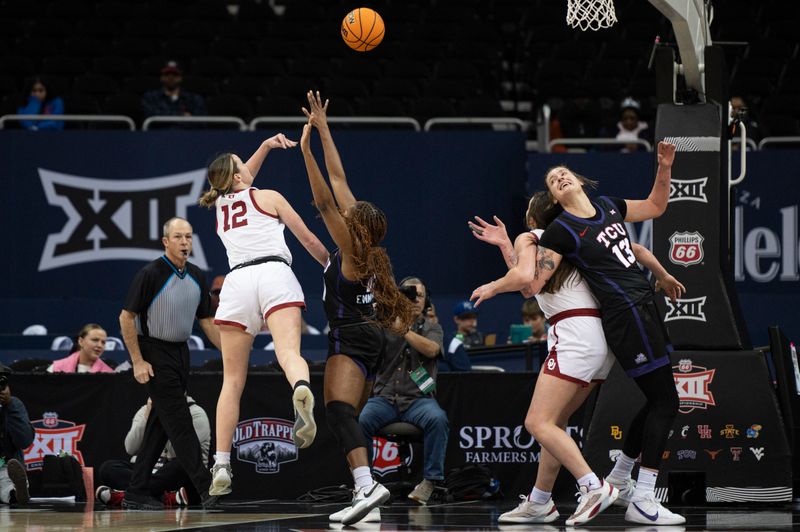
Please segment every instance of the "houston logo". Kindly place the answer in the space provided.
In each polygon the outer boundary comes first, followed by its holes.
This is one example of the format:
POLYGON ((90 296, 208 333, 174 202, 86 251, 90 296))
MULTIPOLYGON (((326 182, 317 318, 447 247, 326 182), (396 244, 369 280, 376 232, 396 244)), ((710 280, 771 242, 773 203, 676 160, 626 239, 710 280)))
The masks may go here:
POLYGON ((702 262, 704 255, 703 244, 704 238, 700 233, 696 232, 676 232, 671 235, 669 239, 670 243, 669 259, 672 263, 686 267, 702 262))
MULTIPOLYGON (((186 217, 187 207, 195 204, 201 192, 205 178, 205 169, 153 178, 129 180, 103 179, 74 176, 43 169, 38 169, 48 203, 63 209, 68 219, 61 232, 48 235, 38 269, 43 271, 76 264, 109 260, 153 260, 164 250, 161 242, 163 221, 175 216, 186 217)), ((196 236, 193 240, 193 261, 202 269, 208 268, 200 240, 196 236)))
POLYGON ((24 452, 25 465, 27 470, 41 469, 45 455, 59 455, 62 451, 74 456, 80 464, 84 465, 82 454, 77 445, 81 441, 85 428, 85 424, 79 425, 71 421, 60 420, 56 412, 45 412, 40 420, 32 421, 35 431, 34 441, 24 452))
POLYGON ((696 409, 706 409, 710 406, 715 406, 714 398, 709 388, 716 370, 693 365, 691 359, 681 359, 678 366, 673 366, 673 375, 679 398, 679 412, 686 414, 696 409))
POLYGON ((233 445, 237 451, 237 457, 240 461, 254 464, 256 472, 262 474, 273 474, 279 472, 281 463, 295 461, 298 457, 298 452, 292 438, 293 422, 284 419, 263 417, 242 421, 237 425, 234 435, 233 445))

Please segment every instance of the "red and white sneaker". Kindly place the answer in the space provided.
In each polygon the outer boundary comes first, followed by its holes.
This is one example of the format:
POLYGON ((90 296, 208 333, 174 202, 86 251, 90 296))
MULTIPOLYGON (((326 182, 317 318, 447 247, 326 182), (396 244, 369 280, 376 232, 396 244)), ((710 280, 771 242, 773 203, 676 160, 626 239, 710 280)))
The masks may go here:
POLYGON ((96 499, 102 503, 109 507, 121 507, 125 495, 125 491, 113 489, 107 486, 101 485, 95 490, 96 499))
POLYGON ((549 523, 558 519, 559 514, 551 497, 545 504, 539 504, 529 501, 526 495, 520 495, 521 502, 516 508, 500 515, 498 519, 498 524, 519 523, 529 524, 538 523, 549 523))
POLYGON ((185 488, 181 487, 178 491, 165 491, 162 497, 162 501, 167 508, 188 506, 189 505, 187 493, 185 488))
POLYGON ((591 520, 608 507, 619 497, 619 490, 612 485, 602 480, 601 481, 601 486, 593 490, 589 490, 587 486, 581 486, 577 495, 579 496, 578 505, 575 511, 566 521, 567 526, 581 525, 591 520))

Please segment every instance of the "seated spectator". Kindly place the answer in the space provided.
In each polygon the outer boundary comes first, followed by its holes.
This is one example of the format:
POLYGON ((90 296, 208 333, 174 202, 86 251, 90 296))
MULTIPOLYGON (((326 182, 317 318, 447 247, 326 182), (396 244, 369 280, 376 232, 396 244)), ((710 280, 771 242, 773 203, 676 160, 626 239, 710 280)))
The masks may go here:
MULTIPOLYGON (((432 495, 436 483, 444 480, 444 462, 449 430, 449 422, 445 412, 438 404, 435 397, 437 370, 437 358, 441 357, 443 334, 441 326, 426 319, 423 313, 426 297, 426 288, 418 278, 407 278, 400 285, 401 291, 409 297, 413 295, 415 321, 406 335, 400 336, 385 329, 386 344, 384 357, 376 376, 371 396, 360 414, 359 423, 368 442, 386 425, 400 421, 412 424, 424 431, 424 458, 423 479, 407 497, 424 505, 432 495), (416 289, 412 292, 403 289, 412 286, 416 289)), ((372 445, 367 445, 368 452, 372 454, 372 445)))
MULTIPOLYGON (((644 121, 640 120, 641 105, 638 101, 629 97, 623 100, 620 107, 621 113, 619 122, 617 122, 614 136, 617 140, 626 141, 641 139, 652 143, 653 138, 648 123, 644 121)), ((646 151, 646 148, 640 144, 627 144, 622 147, 620 151, 627 152, 646 151)))
MULTIPOLYGON (((132 424, 124 442, 126 451, 131 456, 131 460, 110 460, 103 462, 99 469, 98 478, 99 485, 95 493, 97 500, 110 507, 120 507, 130 482, 136 457, 142 447, 147 421, 152 409, 152 401, 148 398, 147 403, 140 408, 134 416, 132 424)), ((191 480, 176 458, 172 445, 168 441, 151 475, 148 487, 152 496, 161 501, 167 506, 184 506, 190 504, 198 504, 202 501, 195 489, 191 480)), ((200 443, 203 463, 207 463, 211 436, 209 420, 204 410, 194 402, 192 397, 186 396, 194 428, 200 443)))
MULTIPOLYGON (((18 114, 64 115, 64 102, 54 91, 52 85, 45 83, 44 79, 40 77, 36 77, 26 86, 26 103, 17 110, 18 114)), ((21 123, 22 127, 29 130, 62 130, 64 127, 64 122, 59 120, 23 120, 21 123)))
POLYGON ((523 303, 522 310, 522 318, 523 324, 531 326, 531 335, 527 341, 534 341, 547 340, 547 324, 545 316, 538 303, 535 299, 528 299, 523 303))
POLYGON ((161 69, 161 80, 162 88, 146 92, 142 98, 142 106, 145 119, 152 116, 203 116, 207 114, 204 99, 199 95, 185 91, 181 87, 183 76, 182 70, 176 61, 168 61, 161 69))
POLYGON ((30 500, 23 451, 34 442, 35 432, 30 422, 25 406, 19 398, 12 395, 9 380, 12 370, 0 363, 0 429, 0 456, 2 460, 0 467, 0 504, 27 504, 30 500))
POLYGON ((51 373, 61 372, 66 373, 111 373, 115 371, 100 359, 105 350, 107 337, 106 331, 99 324, 89 323, 83 327, 76 338, 77 350, 67 357, 54 361, 46 370, 51 373))
POLYGON ((463 371, 470 371, 472 367, 468 353, 464 347, 464 343, 461 335, 455 334, 447 343, 447 347, 444 351, 442 358, 438 361, 438 369, 440 372, 463 371))
POLYGON ((466 300, 458 303, 453 309, 454 321, 457 327, 455 336, 463 342, 465 348, 484 345, 484 337, 482 333, 477 330, 478 316, 478 310, 471 301, 466 300))

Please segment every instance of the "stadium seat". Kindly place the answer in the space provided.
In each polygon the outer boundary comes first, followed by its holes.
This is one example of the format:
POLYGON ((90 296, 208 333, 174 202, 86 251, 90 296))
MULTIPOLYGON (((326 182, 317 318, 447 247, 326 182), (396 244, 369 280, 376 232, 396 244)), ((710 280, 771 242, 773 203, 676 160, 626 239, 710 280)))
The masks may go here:
POLYGON ((337 78, 327 82, 325 92, 327 97, 329 97, 338 103, 343 99, 351 100, 352 99, 365 97, 369 95, 369 88, 367 83, 358 79, 344 78, 337 78))
POLYGON ((267 93, 267 83, 262 76, 236 76, 228 79, 224 84, 224 92, 230 94, 235 94, 244 96, 250 99, 263 96, 267 93))
POLYGON ((107 96, 102 105, 102 109, 103 113, 117 115, 123 115, 132 118, 137 125, 141 124, 143 117, 143 113, 141 101, 141 94, 125 93, 120 93, 107 96))
POLYGON ((31 59, 25 56, 13 55, 8 55, 4 56, 0 56, 0 71, 5 75, 9 75, 21 77, 32 76, 36 71, 34 63, 31 59))
MULTIPOLYGON (((97 101, 94 97, 81 93, 74 93, 63 96, 65 110, 65 114, 100 114, 100 108, 97 101)), ((74 123, 68 123, 64 125, 67 128, 81 128, 80 124, 74 123)))
POLYGON ((93 63, 93 69, 94 73, 106 75, 119 78, 122 77, 134 75, 138 70, 129 59, 121 56, 103 56, 95 59, 93 63))
POLYGON ((105 96, 119 92, 119 87, 115 80, 107 76, 100 74, 88 74, 75 78, 72 89, 74 93, 78 93, 95 96, 105 96))
POLYGON ((239 95, 223 94, 211 97, 207 101, 207 108, 209 116, 235 116, 240 118, 247 122, 253 117, 253 107, 247 99, 239 95))
POLYGON ((392 97, 400 99, 408 99, 417 97, 420 93, 419 86, 413 81, 406 79, 399 79, 383 78, 376 82, 373 88, 372 93, 376 96, 383 96, 392 97))
POLYGON ((77 76, 86 72, 87 67, 83 60, 73 56, 54 56, 43 59, 42 73, 49 75, 70 76, 77 76))
POLYGON ((262 96, 258 104, 256 114, 258 116, 300 116, 300 108, 308 105, 302 93, 294 96, 290 96, 275 94, 269 94, 262 96))
POLYGON ((182 86, 186 91, 193 92, 202 96, 209 96, 219 94, 219 86, 216 80, 212 77, 196 75, 186 75, 183 79, 182 86))
POLYGON ((410 114, 401 101, 395 98, 379 96, 374 96, 361 101, 358 106, 358 114, 361 116, 389 116, 393 117, 400 116, 409 116, 410 114))
POLYGON ((208 56, 206 57, 197 57, 192 62, 191 73, 198 75, 209 76, 222 78, 229 77, 236 74, 236 64, 231 60, 226 58, 215 56, 208 56))
POLYGON ((271 78, 277 77, 285 74, 286 67, 280 59, 270 58, 250 57, 241 60, 239 70, 242 75, 253 76, 259 76, 271 78))

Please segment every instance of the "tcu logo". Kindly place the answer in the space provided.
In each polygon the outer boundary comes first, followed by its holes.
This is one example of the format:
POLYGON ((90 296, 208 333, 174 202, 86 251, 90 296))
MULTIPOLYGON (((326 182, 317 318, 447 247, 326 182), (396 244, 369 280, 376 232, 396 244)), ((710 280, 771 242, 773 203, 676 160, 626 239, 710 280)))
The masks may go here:
POLYGON ((704 178, 688 180, 671 179, 669 202, 686 201, 693 201, 703 203, 708 203, 705 189, 708 179, 707 177, 704 178))
POLYGON ((669 259, 672 263, 686 267, 702 262, 704 255, 702 244, 704 238, 700 233, 696 232, 676 232, 671 235, 669 239, 670 243, 669 259))
POLYGON ((607 248, 612 244, 610 243, 621 237, 625 237, 627 234, 623 223, 612 223, 596 236, 596 240, 607 248))
POLYGON ((373 437, 373 460, 372 471, 379 476, 383 476, 389 473, 396 471, 401 467, 401 463, 405 463, 406 466, 411 464, 413 453, 413 446, 408 445, 409 455, 404 462, 401 459, 397 443, 378 437, 373 437))
MULTIPOLYGON (((75 176, 39 169, 39 174, 48 203, 63 209, 68 219, 61 232, 48 235, 39 265, 39 272, 76 264, 116 259, 153 260, 163 251, 162 239, 162 223, 174 216, 186 217, 187 207, 195 204, 201 192, 205 176, 205 170, 199 170, 155 178, 130 180, 100 179, 75 176)), ((200 240, 193 238, 193 261, 202 269, 208 268, 200 240)))
POLYGON ((80 464, 84 465, 82 454, 77 445, 81 441, 86 424, 76 425, 73 421, 59 420, 57 412, 45 412, 40 420, 32 421, 35 431, 33 443, 24 452, 25 465, 27 470, 42 469, 44 456, 51 455, 57 455, 63 452, 74 456, 80 464))
MULTIPOLYGON (((698 366, 693 366, 690 359, 682 359, 677 366, 673 366, 673 370, 678 370, 678 373, 672 372, 679 398, 679 412, 686 414, 696 409, 706 410, 710 406, 715 406, 714 396, 709 389, 716 370, 698 366)), ((703 438, 703 432, 698 424, 698 431, 703 438)))
POLYGON ((678 320, 690 320, 706 322, 706 317, 704 311, 704 306, 708 296, 701 296, 703 297, 688 299, 677 299, 674 304, 669 298, 664 297, 668 308, 664 321, 666 322, 678 320))

